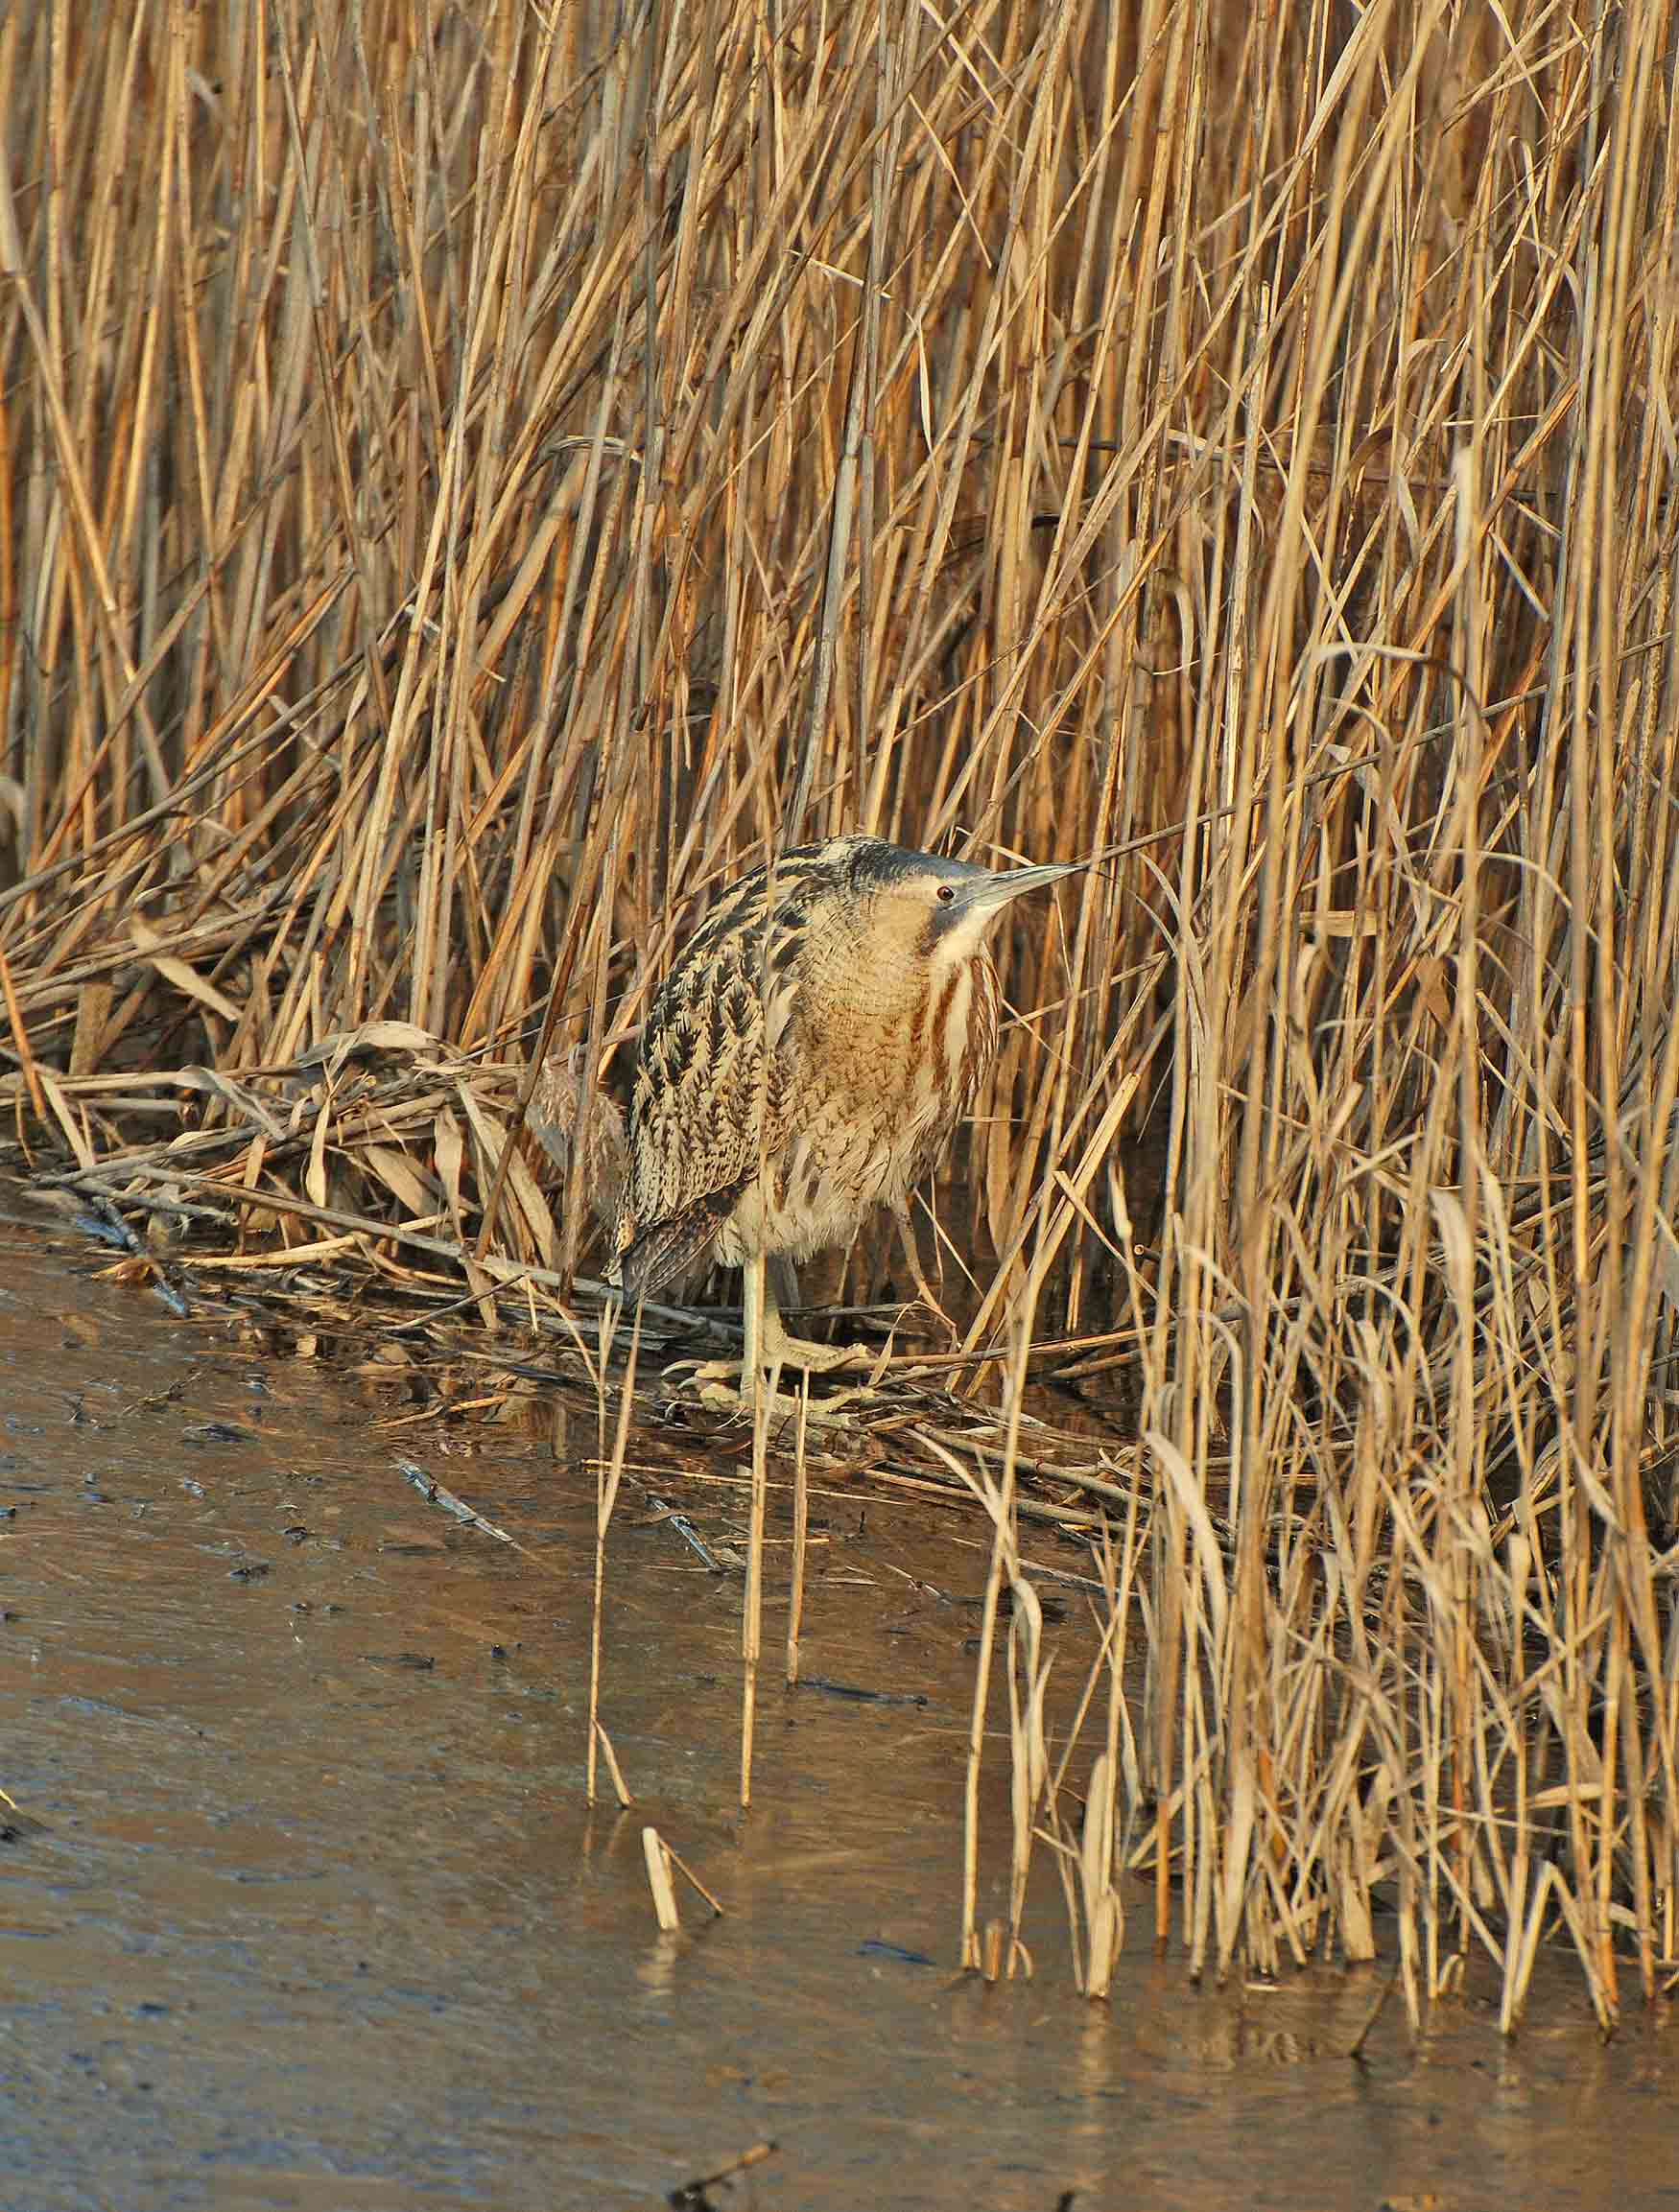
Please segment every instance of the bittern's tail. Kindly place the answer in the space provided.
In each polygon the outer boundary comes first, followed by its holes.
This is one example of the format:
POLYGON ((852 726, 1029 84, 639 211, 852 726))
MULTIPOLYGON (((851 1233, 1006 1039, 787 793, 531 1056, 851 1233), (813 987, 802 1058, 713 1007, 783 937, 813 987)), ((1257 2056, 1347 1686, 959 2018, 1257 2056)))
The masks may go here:
POLYGON ((627 1304, 648 1296, 690 1270, 705 1256, 751 1179, 747 1177, 701 1198, 674 1213, 639 1231, 618 1263, 618 1276, 627 1304))

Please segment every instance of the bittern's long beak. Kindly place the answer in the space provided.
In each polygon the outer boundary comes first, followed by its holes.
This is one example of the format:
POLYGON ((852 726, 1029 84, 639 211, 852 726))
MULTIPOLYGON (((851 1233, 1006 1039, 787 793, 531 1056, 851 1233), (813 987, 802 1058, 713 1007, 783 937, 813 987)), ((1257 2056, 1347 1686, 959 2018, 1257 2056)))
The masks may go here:
POLYGON ((1081 870, 1084 862, 1044 864, 1005 872, 981 874, 960 886, 956 904, 957 911, 966 915, 990 913, 1020 896, 1081 870))

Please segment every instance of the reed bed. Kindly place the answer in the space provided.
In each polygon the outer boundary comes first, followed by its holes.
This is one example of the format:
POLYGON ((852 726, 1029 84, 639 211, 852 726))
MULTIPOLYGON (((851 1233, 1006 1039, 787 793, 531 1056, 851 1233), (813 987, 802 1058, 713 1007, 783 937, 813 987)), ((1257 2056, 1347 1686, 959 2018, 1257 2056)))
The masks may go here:
MULTIPOLYGON (((179 0, 47 0, 0 14, 0 1088, 16 1147, 105 1206, 149 1267, 156 1220, 247 1282, 438 1276, 491 1328, 513 1302, 587 1333, 588 1146, 556 1187, 518 1126, 534 1067, 566 1052, 605 1087, 672 951, 721 882, 771 850, 840 829, 1033 859, 1108 856, 1006 946, 1014 1025, 939 1205, 946 1279, 973 1264, 969 1365, 910 1405, 924 1477, 974 1485, 996 1543, 986 1640, 1014 1687, 1013 1939, 1032 1853, 1054 1855, 1092 1991, 1107 1987, 1126 1865, 1153 1870, 1156 1923, 1199 1972, 1388 1953, 1412 2012, 1489 1959, 1513 2023, 1543 1939, 1571 1944, 1600 2019, 1671 1983, 1679 1957, 1679 1670, 1673 1432, 1679 848, 1674 812, 1679 139, 1668 7, 1143 0, 1014 5, 440 7, 400 0, 189 9, 179 0), (1043 1740, 1045 1635, 1017 1536, 1030 1498, 1074 1499, 1095 1536, 1095 1663, 1071 1742, 1043 1740), (1068 1490, 1028 1465, 1032 1377, 1124 1363, 1137 1418, 1068 1490), (1138 1192, 1145 1139, 1165 1156, 1159 1207, 1138 1192)), ((885 1239, 852 1257, 864 1296, 897 1264, 885 1239)))

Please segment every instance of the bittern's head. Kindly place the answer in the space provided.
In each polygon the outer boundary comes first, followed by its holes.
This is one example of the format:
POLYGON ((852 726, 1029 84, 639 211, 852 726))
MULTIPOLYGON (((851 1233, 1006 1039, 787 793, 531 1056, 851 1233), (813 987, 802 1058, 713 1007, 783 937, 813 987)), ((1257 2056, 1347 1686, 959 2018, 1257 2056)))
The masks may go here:
POLYGON ((1021 895, 1075 872, 1078 863, 1061 863, 997 872, 970 863, 897 847, 871 837, 855 836, 833 840, 822 855, 832 872, 833 897, 854 939, 865 941, 870 958, 886 966, 955 967, 972 956, 1005 906, 1021 895))

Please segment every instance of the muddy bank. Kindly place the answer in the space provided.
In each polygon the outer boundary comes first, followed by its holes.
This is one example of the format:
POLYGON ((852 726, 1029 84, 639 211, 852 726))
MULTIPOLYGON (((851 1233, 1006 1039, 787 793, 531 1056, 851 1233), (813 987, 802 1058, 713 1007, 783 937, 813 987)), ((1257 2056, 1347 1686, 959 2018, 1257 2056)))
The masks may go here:
MULTIPOLYGON (((301 1363, 263 1363, 227 1328, 171 1319, 143 1293, 96 1281, 88 1247, 25 1221, 14 1203, 0 1231, 0 1782, 28 1818, 0 1847, 0 2202, 11 2212, 167 2207, 643 2207, 768 2138, 779 2148, 716 2202, 815 2211, 882 2205, 1046 2212, 1069 2190, 1076 2206, 1679 2205, 1674 2034, 1639 2016, 1605 2047, 1560 1966, 1509 2046, 1472 1993, 1413 2043, 1391 2005, 1357 2066, 1344 2056, 1379 1985, 1338 1973, 1285 1988, 1196 1993, 1147 1950, 1147 1894, 1136 1891, 1131 1947, 1110 2008, 1074 1997, 1047 1865, 1031 1930, 1040 1979, 994 1991, 953 1978, 972 1609, 984 1560, 960 1524, 835 1486, 818 1499, 803 1688, 788 1697, 767 1668, 753 1813, 737 1808, 740 1581, 708 1573, 673 1525, 628 1492, 614 1529, 604 1715, 637 1804, 627 1816, 582 1805, 592 1503, 589 1475, 526 1437, 381 1427, 378 1402, 301 1363), (663 1940, 653 1930, 639 1837, 652 1820, 719 1896, 725 1918, 663 1940), (500 1524, 532 1557, 456 1525, 402 1479, 405 1455, 500 1524)), ((697 1483, 676 1501, 725 1546, 745 1509, 728 1489, 697 1483)), ((991 1871, 1006 1871, 1006 1824, 996 1800, 991 1871)))

